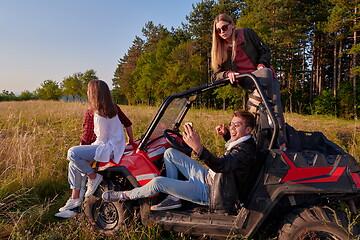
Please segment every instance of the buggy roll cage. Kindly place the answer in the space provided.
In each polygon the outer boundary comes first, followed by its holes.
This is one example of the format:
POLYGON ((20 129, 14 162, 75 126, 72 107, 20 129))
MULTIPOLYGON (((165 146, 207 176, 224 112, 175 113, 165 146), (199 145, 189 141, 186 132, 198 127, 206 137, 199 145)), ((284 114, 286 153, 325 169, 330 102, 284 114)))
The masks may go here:
MULTIPOLYGON (((170 103, 175 99, 180 98, 187 98, 188 100, 185 106, 179 114, 173 130, 178 128, 191 106, 192 100, 190 100, 190 96, 195 96, 204 92, 226 86, 231 83, 228 77, 223 79, 212 82, 175 94, 168 96, 162 104, 159 109, 140 141, 138 148, 140 150, 145 151, 149 139, 152 133, 162 117, 170 103)), ((279 125, 267 96, 264 91, 256 76, 250 73, 247 73, 236 76, 237 80, 238 79, 250 78, 253 82, 262 100, 268 115, 270 119, 273 124, 273 129, 271 139, 268 148, 268 150, 272 149, 274 145, 278 135, 279 131, 279 125)))

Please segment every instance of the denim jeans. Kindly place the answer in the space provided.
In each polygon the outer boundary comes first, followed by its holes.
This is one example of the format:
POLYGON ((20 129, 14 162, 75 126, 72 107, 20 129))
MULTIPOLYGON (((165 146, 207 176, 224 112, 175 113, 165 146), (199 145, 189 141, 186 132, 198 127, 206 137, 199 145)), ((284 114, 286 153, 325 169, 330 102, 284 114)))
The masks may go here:
POLYGON ((98 146, 96 145, 82 145, 78 146, 71 147, 68 151, 67 159, 69 160, 68 177, 69 184, 71 189, 75 189, 80 190, 81 186, 82 179, 84 175, 88 175, 94 172, 94 169, 92 169, 91 165, 94 161, 96 150, 98 146))
POLYGON ((153 178, 150 182, 143 186, 127 192, 128 197, 132 200, 152 196, 161 192, 202 205, 209 205, 209 188, 205 181, 206 175, 208 171, 206 168, 180 151, 170 148, 164 152, 164 161, 166 168, 167 177, 159 177, 153 178), (178 180, 178 170, 189 180, 186 181, 178 180))
MULTIPOLYGON (((257 77, 267 96, 271 101, 273 105, 273 109, 278 122, 280 127, 280 133, 279 131, 278 142, 280 146, 283 142, 287 142, 285 128, 285 121, 282 108, 279 80, 273 76, 271 70, 268 68, 262 68, 251 73, 257 77)), ((240 81, 240 85, 245 89, 251 91, 254 96, 261 97, 257 90, 254 90, 255 86, 252 80, 248 79, 244 79, 240 81)), ((249 111, 254 113, 255 109, 259 104, 261 102, 249 98, 248 103, 247 103, 249 111)))

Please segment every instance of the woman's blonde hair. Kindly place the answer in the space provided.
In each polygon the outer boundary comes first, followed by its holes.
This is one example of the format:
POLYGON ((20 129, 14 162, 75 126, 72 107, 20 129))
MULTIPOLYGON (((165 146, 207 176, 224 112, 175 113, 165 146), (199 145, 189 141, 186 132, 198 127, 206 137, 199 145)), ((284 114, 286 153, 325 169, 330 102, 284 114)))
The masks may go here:
POLYGON ((223 13, 216 16, 213 26, 212 48, 211 51, 211 64, 213 69, 217 69, 220 66, 227 60, 228 56, 228 45, 226 41, 220 37, 218 33, 216 31, 216 24, 221 21, 225 21, 229 23, 230 24, 234 24, 234 26, 232 34, 232 54, 231 58, 233 62, 234 61, 236 56, 236 47, 235 28, 235 24, 232 18, 227 14, 223 13))
POLYGON ((112 118, 117 115, 117 108, 115 104, 112 99, 110 91, 108 86, 104 81, 100 80, 91 80, 88 84, 88 91, 87 89, 88 97, 88 102, 90 106, 90 108, 95 111, 94 112, 103 117, 110 118, 112 118))

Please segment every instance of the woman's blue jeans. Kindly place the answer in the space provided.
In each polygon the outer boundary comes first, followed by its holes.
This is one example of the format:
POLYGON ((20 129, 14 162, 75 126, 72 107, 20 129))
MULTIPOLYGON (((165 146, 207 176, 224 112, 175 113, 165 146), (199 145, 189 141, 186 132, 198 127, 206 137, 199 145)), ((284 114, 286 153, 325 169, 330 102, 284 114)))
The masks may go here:
POLYGON ((81 187, 82 179, 84 175, 88 175, 94 172, 94 169, 92 169, 91 164, 94 160, 95 155, 98 145, 81 145, 72 147, 68 150, 68 154, 67 158, 69 161, 68 176, 68 180, 71 189, 75 189, 79 190, 81 187))
POLYGON ((159 177, 153 178, 150 182, 143 186, 127 192, 129 199, 133 200, 141 198, 149 197, 161 192, 202 205, 209 205, 209 188, 205 181, 206 175, 208 171, 206 168, 199 163, 178 150, 170 148, 164 152, 164 161, 166 168, 166 173, 167 177, 159 177), (186 181, 178 180, 178 170, 189 180, 186 181))

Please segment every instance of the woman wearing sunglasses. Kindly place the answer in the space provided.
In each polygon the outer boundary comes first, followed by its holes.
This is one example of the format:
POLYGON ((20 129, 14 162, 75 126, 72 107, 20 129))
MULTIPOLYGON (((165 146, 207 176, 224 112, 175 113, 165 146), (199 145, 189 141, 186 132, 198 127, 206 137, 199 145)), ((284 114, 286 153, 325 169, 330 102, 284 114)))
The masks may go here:
POLYGON ((280 126, 280 132, 278 142, 280 149, 285 149, 286 145, 285 128, 284 118, 281 104, 279 83, 274 70, 270 64, 271 55, 270 50, 253 29, 247 28, 236 29, 233 19, 227 14, 221 14, 215 17, 213 28, 213 35, 211 55, 212 57, 212 66, 214 70, 213 79, 218 80, 228 77, 233 85, 237 83, 250 92, 248 104, 249 111, 255 112, 258 105, 261 101, 258 93, 253 84, 250 80, 242 80, 238 82, 235 76, 246 73, 252 73, 257 76, 266 93, 274 105, 274 110, 280 126))

